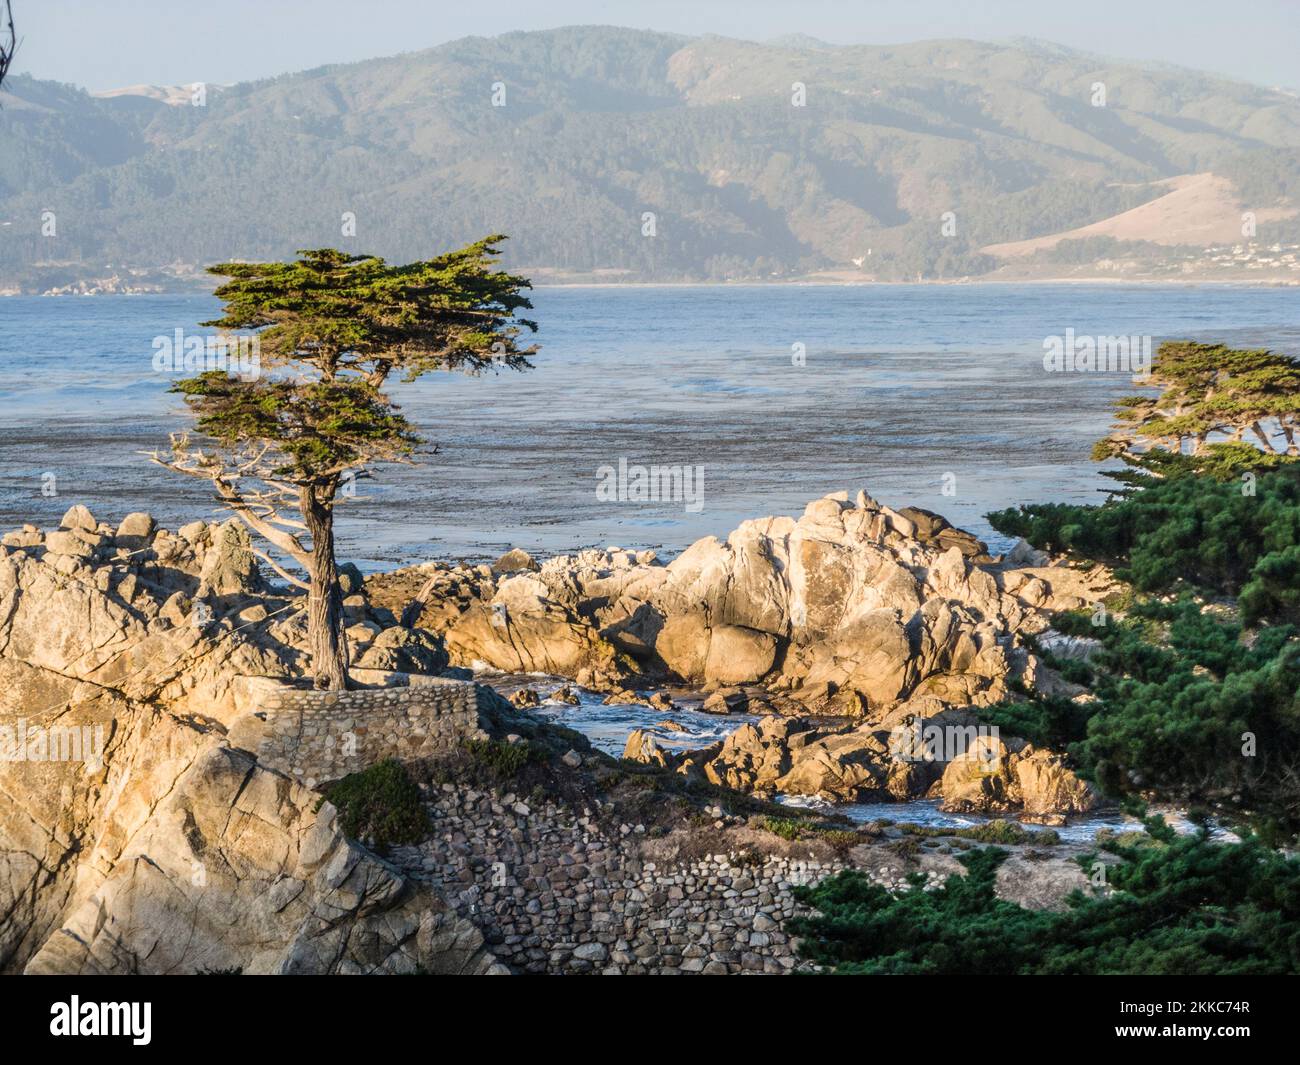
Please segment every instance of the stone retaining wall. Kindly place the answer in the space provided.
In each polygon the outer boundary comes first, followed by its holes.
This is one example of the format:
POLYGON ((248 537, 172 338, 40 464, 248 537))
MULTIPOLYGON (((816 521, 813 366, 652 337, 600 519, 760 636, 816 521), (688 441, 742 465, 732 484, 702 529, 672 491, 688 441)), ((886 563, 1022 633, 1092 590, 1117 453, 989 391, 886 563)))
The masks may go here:
POLYGON ((790 886, 815 882, 845 867, 847 863, 769 856, 754 863, 732 855, 715 855, 687 862, 648 860, 651 847, 633 824, 603 829, 589 811, 582 815, 548 801, 532 805, 513 795, 461 789, 448 784, 432 794, 429 805, 434 834, 419 846, 393 848, 390 856, 405 872, 438 888, 456 912, 479 926, 494 956, 517 972, 638 974, 649 973, 784 973, 799 965, 783 923, 797 911, 790 886))
POLYGON ((487 737, 480 723, 480 708, 491 695, 472 682, 417 675, 387 674, 384 679, 389 686, 341 692, 319 691, 289 685, 277 678, 243 677, 236 682, 235 699, 240 716, 228 733, 231 744, 252 752, 262 764, 286 773, 310 787, 348 775, 390 757, 407 760, 431 757, 452 751, 468 739, 487 737))

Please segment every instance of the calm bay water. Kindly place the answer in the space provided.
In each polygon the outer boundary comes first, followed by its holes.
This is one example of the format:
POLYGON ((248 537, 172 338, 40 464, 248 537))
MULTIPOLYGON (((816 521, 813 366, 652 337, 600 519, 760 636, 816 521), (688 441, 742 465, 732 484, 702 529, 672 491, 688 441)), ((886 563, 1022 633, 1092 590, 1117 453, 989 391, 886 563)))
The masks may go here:
MULTIPOLYGON (((677 551, 704 534, 724 535, 745 517, 800 512, 808 500, 837 489, 864 489, 888 504, 926 506, 987 537, 985 511, 1031 501, 1099 501, 1108 483, 1087 453, 1109 424, 1109 401, 1133 389, 1125 374, 1049 374, 1042 369, 1043 338, 1064 333, 1192 338, 1300 350, 1300 296, 1280 287, 979 286, 734 286, 540 289, 534 294, 541 349, 532 372, 466 377, 442 374, 392 392, 433 445, 416 467, 384 467, 340 513, 341 555, 373 568, 434 557, 491 557, 514 545, 545 554, 605 543, 677 551), (703 508, 692 513, 681 503, 607 503, 596 499, 597 468, 623 458, 630 463, 702 466, 703 508), (806 365, 791 365, 795 344, 804 345, 806 365), (942 494, 948 473, 956 494, 942 494)), ((155 467, 142 455, 187 423, 167 377, 152 370, 153 339, 214 316, 216 301, 198 296, 0 298, 0 527, 53 523, 72 502, 85 502, 103 519, 146 508, 169 526, 218 513, 203 485, 155 467), (55 475, 58 497, 42 495, 42 474, 55 475)))

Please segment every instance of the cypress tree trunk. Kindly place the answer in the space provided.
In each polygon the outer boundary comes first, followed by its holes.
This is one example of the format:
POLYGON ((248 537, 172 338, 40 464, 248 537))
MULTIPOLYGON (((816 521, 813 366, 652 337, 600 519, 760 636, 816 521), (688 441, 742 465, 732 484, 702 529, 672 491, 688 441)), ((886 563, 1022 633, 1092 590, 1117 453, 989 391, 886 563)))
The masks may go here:
POLYGON ((343 637, 343 605, 335 555, 333 523, 333 501, 335 485, 331 483, 304 487, 300 490, 300 508, 312 542, 308 612, 308 636, 316 689, 346 690, 348 685, 348 662, 346 641, 343 637))

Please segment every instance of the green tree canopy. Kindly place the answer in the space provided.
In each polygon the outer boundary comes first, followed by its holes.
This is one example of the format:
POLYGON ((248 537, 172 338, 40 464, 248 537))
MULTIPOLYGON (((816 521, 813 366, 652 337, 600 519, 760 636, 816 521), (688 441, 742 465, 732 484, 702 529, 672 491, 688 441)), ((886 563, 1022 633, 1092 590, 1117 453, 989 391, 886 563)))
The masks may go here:
POLYGON ((1157 468, 1157 463, 1144 457, 1152 450, 1202 459, 1195 466, 1237 458, 1248 433, 1264 457, 1300 455, 1296 432, 1300 418, 1300 364, 1287 356, 1260 349, 1240 350, 1221 345, 1182 340, 1161 343, 1144 384, 1159 389, 1159 393, 1125 397, 1116 402, 1116 430, 1094 447, 1093 458, 1122 457, 1133 464, 1157 468))
POLYGON ((525 370, 536 346, 522 347, 519 338, 537 325, 518 313, 531 308, 527 280, 494 268, 499 234, 431 259, 394 267, 378 257, 324 249, 304 251, 288 263, 224 263, 209 271, 229 279, 215 291, 224 302, 223 316, 204 325, 256 332, 256 372, 236 374, 223 366, 176 383, 209 450, 194 448, 187 434, 174 435, 170 453, 153 457, 171 469, 210 479, 219 497, 290 565, 297 563, 307 578, 295 577, 275 556, 258 552, 280 575, 308 592, 308 627, 318 685, 336 688, 347 686, 347 658, 333 532, 334 506, 344 476, 367 476, 370 463, 409 460, 421 438, 382 390, 392 377, 410 381, 432 371, 482 372, 490 367, 525 370), (298 510, 301 520, 285 517, 286 507, 298 510))

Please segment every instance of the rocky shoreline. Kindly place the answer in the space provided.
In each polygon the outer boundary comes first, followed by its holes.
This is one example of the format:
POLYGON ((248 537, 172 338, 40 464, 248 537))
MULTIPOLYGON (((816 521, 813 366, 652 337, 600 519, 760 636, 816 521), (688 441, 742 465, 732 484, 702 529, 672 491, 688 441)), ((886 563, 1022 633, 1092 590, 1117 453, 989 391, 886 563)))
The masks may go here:
POLYGON ((1029 819, 1047 820, 1090 809, 1094 799, 1056 754, 1032 749, 1016 738, 991 736, 978 753, 964 758, 980 724, 970 709, 1008 698, 1015 687, 1077 695, 1029 649, 1028 636, 1051 642, 1050 613, 1097 604, 1115 589, 1104 569, 1071 569, 1021 545, 1005 558, 991 558, 984 544, 927 510, 886 508, 861 492, 853 502, 843 493, 811 502, 800 518, 766 518, 744 523, 724 542, 711 537, 697 542, 665 566, 649 552, 585 551, 536 563, 521 551, 510 552, 493 567, 453 568, 430 564, 370 580, 370 596, 394 611, 424 590, 428 598, 418 622, 443 636, 454 664, 567 677, 623 701, 650 700, 643 689, 674 682, 710 693, 703 709, 726 713, 740 710, 798 720, 743 727, 721 744, 682 756, 666 755, 645 732, 631 735, 624 755, 741 790, 813 796, 841 802, 942 797, 954 811, 1021 812, 1029 819), (937 733, 943 742, 920 758, 907 750, 937 733))
MULTIPOLYGON (((473 678, 476 668, 553 674, 614 699, 641 699, 672 717, 666 686, 707 692, 706 710, 757 715, 718 744, 685 753, 664 752, 647 733, 631 736, 622 761, 479 686, 480 719, 449 755, 410 758, 433 829, 426 845, 384 854, 346 835, 320 790, 258 756, 243 677, 294 682, 307 665, 300 597, 266 581, 240 525, 196 522, 170 533, 141 513, 110 526, 77 505, 50 532, 27 526, 0 537, 0 735, 11 739, 0 782, 8 801, 0 815, 0 970, 38 972, 785 971, 797 963, 779 925, 791 912, 792 860, 820 854, 812 879, 842 867, 877 869, 891 886, 909 871, 955 872, 960 834, 930 840, 888 826, 860 827, 766 802, 778 792, 834 799, 941 797, 950 808, 1048 821, 1089 808, 1095 798, 1059 754, 978 732, 961 750, 914 750, 898 740, 936 725, 962 736, 979 725, 973 711, 1018 689, 1069 690, 1036 656, 1025 638, 1051 639, 1050 612, 1100 601, 1111 589, 1106 573, 1073 569, 1020 548, 1004 559, 925 510, 892 511, 861 494, 814 500, 801 517, 746 521, 724 542, 708 537, 669 563, 612 548, 538 562, 514 551, 492 566, 427 565, 368 578, 346 570, 347 635, 360 702, 407 677, 473 678), (95 733, 103 740, 70 758, 69 736, 95 733), (45 747, 14 746, 17 722, 45 747), (507 774, 482 779, 484 759, 507 774)), ((1080 881, 1065 847, 1012 834, 1004 843, 1040 853, 1035 904, 1057 904, 1080 881)), ((315 726, 302 717, 293 735, 320 746, 315 726)))

